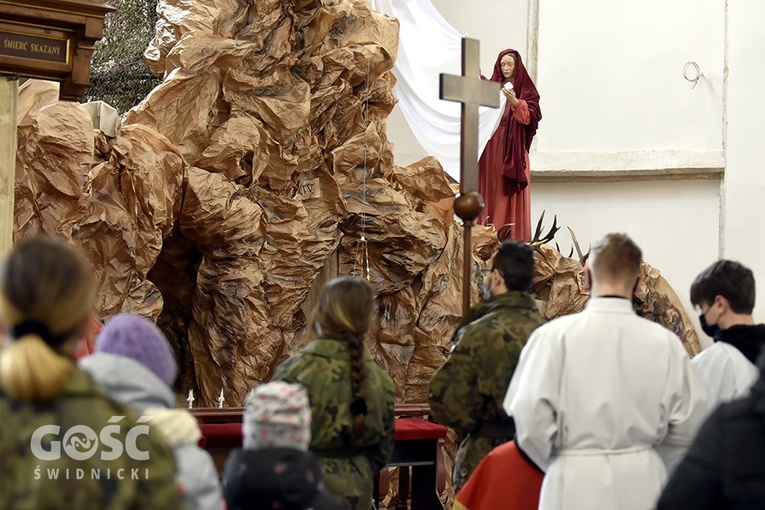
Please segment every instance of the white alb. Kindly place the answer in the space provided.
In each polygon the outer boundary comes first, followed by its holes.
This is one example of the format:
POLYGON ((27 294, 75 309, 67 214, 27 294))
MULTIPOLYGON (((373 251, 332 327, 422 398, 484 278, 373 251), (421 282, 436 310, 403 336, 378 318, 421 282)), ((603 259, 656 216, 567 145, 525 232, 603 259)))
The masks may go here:
POLYGON ((669 472, 690 444, 706 413, 706 391, 691 367, 689 358, 677 336, 661 326, 636 315, 629 299, 596 297, 590 299, 583 312, 554 320, 534 331, 523 351, 504 402, 504 410, 515 419, 519 447, 546 472, 540 499, 540 510, 578 509, 597 510, 648 510, 654 507, 669 472))

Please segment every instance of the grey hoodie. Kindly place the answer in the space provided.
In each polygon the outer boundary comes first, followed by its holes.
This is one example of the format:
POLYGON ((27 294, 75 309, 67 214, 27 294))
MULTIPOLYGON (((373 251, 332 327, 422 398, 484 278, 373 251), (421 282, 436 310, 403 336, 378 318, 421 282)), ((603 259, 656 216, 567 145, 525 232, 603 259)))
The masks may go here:
POLYGON ((174 453, 178 470, 177 477, 184 489, 185 500, 189 510, 222 510, 223 502, 218 473, 210 454, 197 445, 201 434, 195 418, 184 409, 172 409, 175 399, 173 391, 153 373, 137 361, 126 357, 105 353, 97 353, 80 360, 79 366, 90 374, 105 389, 109 396, 131 407, 142 414, 154 417, 149 423, 161 432, 174 453))

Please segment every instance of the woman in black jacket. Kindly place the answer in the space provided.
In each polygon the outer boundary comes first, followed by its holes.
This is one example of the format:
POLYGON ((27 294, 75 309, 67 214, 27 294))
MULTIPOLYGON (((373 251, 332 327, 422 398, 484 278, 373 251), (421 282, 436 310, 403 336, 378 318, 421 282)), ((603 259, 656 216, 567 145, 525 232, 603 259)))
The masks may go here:
POLYGON ((753 387, 750 396, 723 404, 714 411, 702 427, 687 454, 672 476, 664 490, 658 504, 658 510, 707 509, 728 509, 765 510, 765 357, 762 352, 758 360, 760 377, 753 387))

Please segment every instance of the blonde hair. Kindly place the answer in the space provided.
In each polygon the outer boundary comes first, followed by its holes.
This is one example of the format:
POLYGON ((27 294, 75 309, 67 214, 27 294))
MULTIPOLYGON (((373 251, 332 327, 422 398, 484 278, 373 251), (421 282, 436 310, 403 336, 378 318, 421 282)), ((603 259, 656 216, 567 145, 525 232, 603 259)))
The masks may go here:
POLYGON ((364 419, 367 413, 364 384, 365 375, 364 358, 364 340, 371 323, 374 296, 370 285, 365 281, 356 277, 345 276, 334 279, 327 283, 323 289, 315 314, 321 337, 343 341, 348 344, 351 357, 351 383, 354 400, 351 404, 351 412, 354 416, 352 434, 356 443, 360 443, 365 431, 364 419))
POLYGON ((62 242, 46 237, 38 237, 18 245, 7 259, 0 275, 0 315, 14 341, 0 355, 0 384, 10 396, 28 400, 48 400, 60 395, 64 390, 69 375, 74 366, 73 360, 61 354, 60 349, 89 317, 95 298, 95 282, 92 270, 84 257, 62 242))
POLYGON ((610 233, 594 246, 591 252, 589 263, 594 281, 608 280, 631 285, 639 275, 642 261, 642 251, 627 234, 615 233, 610 233))

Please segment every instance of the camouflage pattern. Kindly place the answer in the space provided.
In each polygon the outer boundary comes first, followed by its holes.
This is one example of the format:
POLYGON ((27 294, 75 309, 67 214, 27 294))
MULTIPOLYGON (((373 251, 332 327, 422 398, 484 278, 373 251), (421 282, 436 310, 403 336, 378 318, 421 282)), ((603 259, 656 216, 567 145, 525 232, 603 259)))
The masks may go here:
POLYGON ((121 445, 129 445, 128 433, 140 417, 125 406, 108 398, 87 373, 74 367, 63 395, 51 401, 20 401, 0 392, 0 505, 0 509, 105 509, 112 510, 135 509, 178 509, 185 508, 175 482, 176 466, 172 452, 158 436, 158 432, 150 430, 148 434, 136 434, 135 444, 138 450, 148 452, 148 460, 134 460, 124 451, 113 460, 103 460, 101 455, 110 453, 113 449, 101 441, 102 430, 113 417, 124 417, 115 427, 112 438, 121 445), (42 438, 42 450, 53 451, 56 441, 60 441, 60 454, 55 460, 41 460, 32 451, 33 434, 40 426, 61 426, 57 434, 54 430, 42 438), (96 433, 97 444, 78 441, 87 435, 72 433, 66 441, 68 431, 79 425, 88 427, 96 433), (68 454, 89 453, 92 448, 97 448, 92 456, 76 461, 68 454))
POLYGON ((392 452, 394 441, 394 406, 395 392, 392 380, 375 361, 369 350, 365 347, 364 357, 365 373, 365 398, 368 410, 365 420, 365 433, 359 446, 354 445, 351 434, 353 417, 350 412, 350 405, 353 400, 350 375, 350 355, 347 344, 340 341, 321 339, 312 342, 276 369, 273 379, 303 385, 308 392, 312 414, 311 449, 317 457, 321 466, 325 484, 328 491, 345 499, 349 508, 353 510, 370 510, 372 503, 373 479, 387 462, 392 452))
POLYGON ((431 378, 429 401, 433 417, 439 423, 453 428, 464 438, 457 451, 452 478, 454 494, 460 489, 480 461, 491 449, 513 438, 513 423, 503 410, 502 404, 522 349, 531 333, 545 321, 538 311, 532 296, 525 292, 511 291, 499 295, 472 310, 472 314, 481 316, 458 331, 457 341, 451 354, 445 363, 431 378), (503 437, 478 437, 485 435, 479 428, 486 425, 501 427, 510 431, 503 437))
POLYGON ((471 306, 461 319, 452 337, 452 347, 456 344, 460 334, 461 334, 463 328, 474 321, 479 319, 491 311, 494 297, 488 299, 479 301, 471 306))

